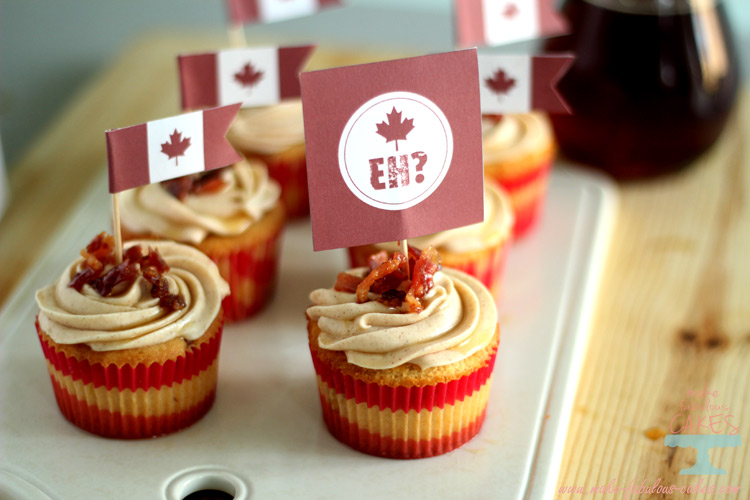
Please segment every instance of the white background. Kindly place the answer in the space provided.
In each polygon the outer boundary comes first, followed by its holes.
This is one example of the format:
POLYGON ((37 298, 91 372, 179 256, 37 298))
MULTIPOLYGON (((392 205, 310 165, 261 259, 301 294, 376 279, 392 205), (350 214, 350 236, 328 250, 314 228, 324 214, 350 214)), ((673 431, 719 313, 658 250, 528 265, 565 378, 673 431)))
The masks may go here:
POLYGON ((531 105, 531 60, 529 56, 523 55, 481 55, 478 59, 480 86, 480 100, 482 113, 512 113, 529 112, 531 105), (504 70, 508 78, 514 79, 515 83, 506 94, 496 94, 486 83, 486 79, 494 77, 497 68, 504 70))

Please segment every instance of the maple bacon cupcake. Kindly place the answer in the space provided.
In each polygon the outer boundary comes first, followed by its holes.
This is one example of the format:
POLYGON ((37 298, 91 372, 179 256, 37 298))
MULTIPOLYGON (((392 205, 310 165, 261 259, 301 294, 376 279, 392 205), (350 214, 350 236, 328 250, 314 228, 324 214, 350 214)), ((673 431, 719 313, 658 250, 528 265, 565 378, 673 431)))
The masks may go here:
MULTIPOLYGON (((480 280, 496 297, 500 297, 503 271, 512 239, 512 233, 515 217, 509 200, 502 187, 491 182, 486 182, 484 192, 484 218, 482 222, 411 239, 408 243, 422 249, 432 245, 437 249, 444 267, 461 270, 480 280)), ((381 250, 398 251, 396 242, 390 243, 363 245, 348 248, 351 267, 367 266, 371 255, 381 250)))
POLYGON ((310 295, 313 305, 307 309, 309 345, 317 378, 323 418, 331 434, 340 441, 364 453, 391 458, 422 458, 443 454, 463 445, 479 432, 484 421, 499 336, 495 303, 489 291, 476 279, 459 271, 439 268, 437 252, 430 247, 420 254, 410 251, 411 280, 406 277, 406 259, 398 252, 390 260, 384 252, 374 256, 370 267, 354 269, 340 274, 333 288, 315 290, 310 295))
POLYGON ((546 115, 538 112, 504 115, 500 117, 484 117, 483 122, 483 139, 484 167, 486 177, 500 184, 508 192, 515 215, 514 236, 519 237, 527 233, 535 224, 541 210, 546 192, 549 171, 556 156, 557 149, 551 125, 546 115))
POLYGON ((304 129, 301 100, 295 98, 273 106, 241 109, 227 133, 227 138, 231 144, 245 156, 250 159, 255 158, 266 164, 270 175, 281 187, 281 199, 289 218, 298 218, 309 214, 309 199, 307 183, 306 152, 304 137, 304 129))
POLYGON ((93 240, 78 259, 65 269, 57 282, 38 291, 35 298, 39 307, 36 326, 58 406, 65 418, 83 430, 102 436, 116 438, 146 438, 175 432, 196 422, 212 407, 215 396, 223 321, 221 301, 230 291, 213 262, 193 247, 165 241, 132 242, 126 246, 122 264, 116 265, 112 238, 103 234, 93 240))
POLYGON ((168 239, 192 245, 210 257, 217 265, 222 276, 230 284, 231 294, 222 303, 226 321, 237 321, 251 316, 264 308, 275 290, 282 231, 285 221, 285 212, 279 198, 281 191, 258 160, 240 162, 225 168, 148 185, 122 192, 120 198, 123 239, 168 239))

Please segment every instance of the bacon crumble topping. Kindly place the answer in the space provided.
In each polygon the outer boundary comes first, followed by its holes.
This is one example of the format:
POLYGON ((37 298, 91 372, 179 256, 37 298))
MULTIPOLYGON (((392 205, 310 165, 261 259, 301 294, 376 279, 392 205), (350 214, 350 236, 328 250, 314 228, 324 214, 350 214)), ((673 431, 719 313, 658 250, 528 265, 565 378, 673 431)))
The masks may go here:
POLYGON ((183 309, 186 305, 184 298, 181 294, 173 294, 169 292, 168 282, 162 275, 170 269, 157 250, 150 247, 145 255, 140 245, 131 246, 123 253, 123 261, 116 265, 114 237, 102 231, 80 252, 84 260, 80 266, 80 270, 71 280, 68 286, 80 292, 85 284, 89 284, 103 297, 110 296, 115 288, 122 283, 132 284, 141 274, 151 286, 151 296, 159 299, 159 306, 168 311, 183 309))
POLYGON ((434 285, 433 278, 434 274, 441 269, 438 251, 430 245, 423 252, 410 246, 408 259, 400 252, 395 252, 390 259, 384 250, 369 257, 369 274, 362 278, 343 272, 338 275, 334 290, 351 293, 356 293, 358 303, 368 302, 370 293, 378 295, 376 300, 390 307, 400 307, 404 301, 409 305, 409 311, 417 313, 423 310, 422 299, 434 285))
POLYGON ((221 178, 221 169, 216 169, 208 171, 163 181, 161 183, 165 190, 183 202, 189 194, 204 194, 217 192, 224 188, 226 184, 221 178))

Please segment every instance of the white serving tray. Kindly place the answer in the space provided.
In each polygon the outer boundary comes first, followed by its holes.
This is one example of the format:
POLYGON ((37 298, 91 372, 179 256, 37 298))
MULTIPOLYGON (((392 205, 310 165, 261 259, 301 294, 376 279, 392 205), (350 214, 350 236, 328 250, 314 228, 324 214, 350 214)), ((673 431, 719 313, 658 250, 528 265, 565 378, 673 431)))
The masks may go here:
POLYGON ((311 289, 332 285, 337 273, 347 266, 344 250, 313 253, 309 222, 293 222, 285 233, 278 293, 268 309, 253 319, 226 328, 222 347, 217 398, 213 409, 200 421, 181 433, 149 440, 124 441, 101 438, 79 430, 63 418, 57 407, 34 327, 34 291, 57 278, 61 270, 97 232, 109 228, 110 203, 104 176, 94 185, 0 312, 0 498, 32 500, 93 498, 110 499, 179 499, 199 489, 225 489, 239 499, 349 498, 532 499, 552 499, 597 290, 615 213, 616 197, 613 185, 604 178, 558 164, 552 174, 542 221, 532 234, 514 245, 507 265, 500 314, 502 336, 485 425, 478 436, 457 450, 435 458, 407 461, 383 459, 356 452, 331 437, 323 425, 312 364, 307 347, 304 313, 311 289))

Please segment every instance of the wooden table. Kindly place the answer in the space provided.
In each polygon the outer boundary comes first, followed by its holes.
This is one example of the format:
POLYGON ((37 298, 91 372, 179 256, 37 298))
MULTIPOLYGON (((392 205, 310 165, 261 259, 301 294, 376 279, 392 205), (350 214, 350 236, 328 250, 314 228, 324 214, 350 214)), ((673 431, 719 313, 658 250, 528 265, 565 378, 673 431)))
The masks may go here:
MULTIPOLYGON (((728 475, 679 475, 680 470, 695 464, 695 450, 665 447, 663 436, 680 427, 689 411, 680 410, 691 394, 717 390, 709 403, 720 407, 707 415, 730 414, 729 421, 746 442, 750 437, 750 158, 746 149, 750 138, 750 88, 745 88, 729 125, 718 143, 684 172, 660 179, 621 185, 619 214, 601 287, 559 478, 560 498, 627 498, 623 492, 613 493, 613 487, 666 485, 739 486, 739 493, 709 498, 750 498, 750 443, 711 451, 711 465, 725 469, 728 475), (588 494, 567 493, 571 487, 588 494)), ((144 39, 121 54, 98 78, 82 88, 9 174, 13 200, 0 224, 0 306, 46 245, 48 238, 98 172, 105 168, 105 144, 103 131, 179 113, 178 88, 173 57, 176 53, 218 48, 225 43, 221 38, 181 38, 161 36, 144 39)), ((320 68, 382 58, 383 55, 342 54, 319 50, 311 66, 320 68)), ((705 494, 675 494, 667 498, 705 498, 705 494)), ((714 429, 723 435, 730 430, 724 421, 714 429)), ((692 411, 695 426, 702 412, 692 411)), ((652 498, 646 493, 629 498, 652 498)))

